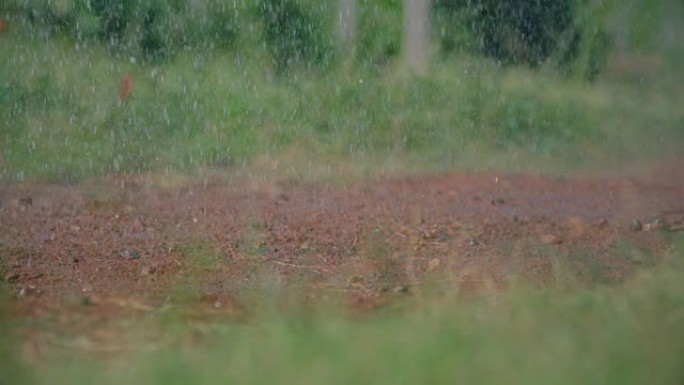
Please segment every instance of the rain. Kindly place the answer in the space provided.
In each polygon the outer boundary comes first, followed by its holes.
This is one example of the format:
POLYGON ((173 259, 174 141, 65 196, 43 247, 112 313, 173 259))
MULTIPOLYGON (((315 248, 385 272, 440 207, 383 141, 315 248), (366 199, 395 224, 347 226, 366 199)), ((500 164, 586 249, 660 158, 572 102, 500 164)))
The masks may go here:
POLYGON ((245 383, 681 383, 684 345, 682 299, 684 276, 684 3, 679 0, 1 0, 0 5, 0 334, 0 383, 154 383, 158 382, 245 383))

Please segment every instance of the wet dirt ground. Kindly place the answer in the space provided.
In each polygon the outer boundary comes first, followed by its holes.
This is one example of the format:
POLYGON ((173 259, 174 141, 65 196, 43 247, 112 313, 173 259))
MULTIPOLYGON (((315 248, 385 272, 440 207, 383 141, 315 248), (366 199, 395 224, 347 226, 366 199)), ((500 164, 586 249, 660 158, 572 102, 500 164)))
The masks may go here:
POLYGON ((504 289, 514 276, 541 285, 557 280, 559 265, 578 283, 588 285, 623 281, 639 268, 655 264, 671 244, 672 235, 684 230, 684 181, 676 170, 653 178, 565 178, 487 173, 405 177, 334 186, 287 181, 268 183, 246 183, 240 178, 213 178, 164 186, 143 177, 110 178, 76 186, 41 184, 11 184, 0 186, 0 255, 3 283, 9 296, 7 309, 16 319, 48 319, 86 325, 93 320, 122 313, 160 309, 183 296, 186 305, 240 314, 240 298, 251 289, 266 290, 300 289, 312 298, 339 292, 353 306, 375 308, 394 296, 417 292, 431 281, 464 294, 484 288, 504 289), (79 319, 64 315, 79 313, 79 319))

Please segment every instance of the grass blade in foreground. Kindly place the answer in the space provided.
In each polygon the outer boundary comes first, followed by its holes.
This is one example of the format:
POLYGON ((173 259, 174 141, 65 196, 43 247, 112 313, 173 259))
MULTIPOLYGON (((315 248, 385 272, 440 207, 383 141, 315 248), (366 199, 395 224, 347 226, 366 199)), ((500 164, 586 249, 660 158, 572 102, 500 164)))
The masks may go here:
POLYGON ((257 312, 244 321, 212 319, 193 320, 180 317, 152 317, 127 326, 132 329, 143 326, 163 336, 152 352, 127 351, 104 357, 73 349, 54 349, 52 354, 24 367, 31 368, 31 383, 69 384, 110 383, 150 384, 287 383, 309 384, 344 383, 390 383, 394 384, 451 383, 577 384, 582 383, 627 384, 681 384, 684 375, 684 243, 681 237, 676 247, 669 251, 661 265, 645 271, 622 285, 599 287, 591 290, 517 287, 468 298, 425 294, 403 302, 399 306, 364 315, 344 313, 324 308, 291 308, 287 311, 271 307, 257 312))

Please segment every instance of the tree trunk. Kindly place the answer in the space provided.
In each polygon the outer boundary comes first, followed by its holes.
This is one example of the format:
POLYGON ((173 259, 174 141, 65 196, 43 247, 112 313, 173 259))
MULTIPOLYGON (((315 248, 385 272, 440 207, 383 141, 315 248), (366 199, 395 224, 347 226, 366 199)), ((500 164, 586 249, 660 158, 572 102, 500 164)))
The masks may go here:
POLYGON ((337 31, 339 39, 346 52, 348 49, 353 57, 353 51, 354 51, 356 31, 357 21, 357 0, 337 0, 337 31))
POLYGON ((425 73, 427 69, 429 58, 430 28, 430 0, 404 0, 404 19, 403 42, 403 52, 405 64, 409 69, 419 74, 425 73))

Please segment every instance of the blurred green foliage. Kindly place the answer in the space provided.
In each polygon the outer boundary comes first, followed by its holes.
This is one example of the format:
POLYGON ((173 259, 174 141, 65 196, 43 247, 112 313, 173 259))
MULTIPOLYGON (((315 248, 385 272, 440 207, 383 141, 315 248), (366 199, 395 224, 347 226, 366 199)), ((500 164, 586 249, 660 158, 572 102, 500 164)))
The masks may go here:
POLYGON ((602 68, 610 46, 610 38, 604 27, 606 21, 604 17, 607 5, 586 0, 546 0, 536 1, 514 0, 437 0, 435 6, 440 34, 441 49, 447 53, 458 50, 463 50, 483 54, 494 58, 502 64, 527 64, 533 67, 539 66, 551 60, 563 73, 576 74, 583 78, 593 80, 602 68))
MULTIPOLYGON (((7 0, 0 8, 39 29, 38 35, 66 34, 82 44, 95 40, 107 46, 111 52, 125 52, 132 55, 138 54, 149 60, 160 60, 189 49, 226 49, 255 50, 253 46, 237 46, 241 34, 253 34, 257 28, 278 72, 297 64, 302 64, 309 68, 316 65, 330 63, 333 51, 331 23, 334 6, 322 2, 299 0, 261 0, 257 2, 236 1, 231 4, 217 0, 195 1, 165 0, 91 0, 7 0)), ((611 41, 604 28, 605 19, 586 16, 600 14, 605 5, 592 0, 529 1, 515 0, 438 0, 435 4, 435 18, 440 30, 441 49, 446 52, 465 49, 491 56, 505 64, 526 63, 536 67, 553 57, 565 72, 579 73, 586 78, 594 78, 600 69, 611 41), (576 61, 582 62, 583 69, 568 71, 576 61)), ((357 59, 362 66, 375 66, 385 64, 400 53, 402 20, 402 2, 398 0, 385 0, 377 2, 362 1, 358 3, 359 11, 357 59)))
POLYGON ((398 0, 384 0, 380 1, 359 1, 358 7, 359 19, 357 35, 357 64, 364 69, 380 69, 399 56, 401 48, 402 12, 402 2, 398 0))
POLYGON ((326 35, 320 25, 306 9, 293 0, 260 0, 258 7, 258 12, 262 25, 264 39, 267 45, 268 49, 274 60, 278 71, 282 71, 297 64, 303 64, 309 67, 322 62, 324 58, 330 54, 331 50, 325 43, 326 35))
MULTIPOLYGON (((436 55, 426 76, 408 77, 396 64, 401 42, 401 0, 360 1, 356 54, 353 67, 335 64, 346 52, 336 51, 328 35, 334 20, 331 7, 315 0, 293 0, 174 2, 164 0, 103 2, 9 0, 0 4, 0 12, 9 22, 0 37, 4 54, 0 56, 0 175, 10 180, 32 177, 71 181, 93 174, 243 165, 262 155, 275 156, 295 152, 306 164, 318 157, 396 162, 397 158, 418 169, 506 167, 516 169, 525 157, 538 166, 578 167, 592 161, 623 163, 642 154, 670 154, 682 137, 681 70, 670 51, 632 58, 622 50, 618 69, 596 78, 607 49, 613 50, 604 33, 616 30, 599 28, 605 20, 621 15, 629 21, 645 0, 633 0, 627 12, 610 5, 582 8, 570 25, 596 26, 573 31, 583 37, 569 41, 572 49, 535 48, 516 60, 548 53, 545 64, 509 66, 477 54, 475 28, 468 28, 469 13, 451 11, 463 5, 435 5, 435 30, 441 37, 443 55, 436 55), (135 81, 129 100, 119 101, 119 87, 128 72, 135 81), (597 80, 591 87, 576 78, 597 80), (650 135, 643 137, 644 127, 649 127, 650 135)), ((628 23, 632 32, 640 29, 628 23)))
POLYGON ((477 37, 475 44, 479 50, 504 62, 525 62, 537 66, 551 54, 562 34, 567 34, 574 19, 574 10, 572 6, 572 0, 551 0, 531 1, 509 0, 505 1, 487 0, 441 0, 437 5, 446 11, 466 13, 466 28, 471 28, 471 33, 477 37))
POLYGON ((229 48, 234 45, 238 32, 238 26, 233 8, 224 2, 216 0, 196 2, 161 0, 146 1, 138 0, 94 0, 90 1, 62 0, 49 1, 41 0, 11 0, 0 7, 8 10, 17 21, 31 26, 33 34, 37 37, 48 37, 61 34, 68 36, 80 44, 87 44, 95 41, 105 45, 112 53, 125 52, 133 55, 138 54, 149 60, 159 60, 187 49, 208 49, 229 48))

